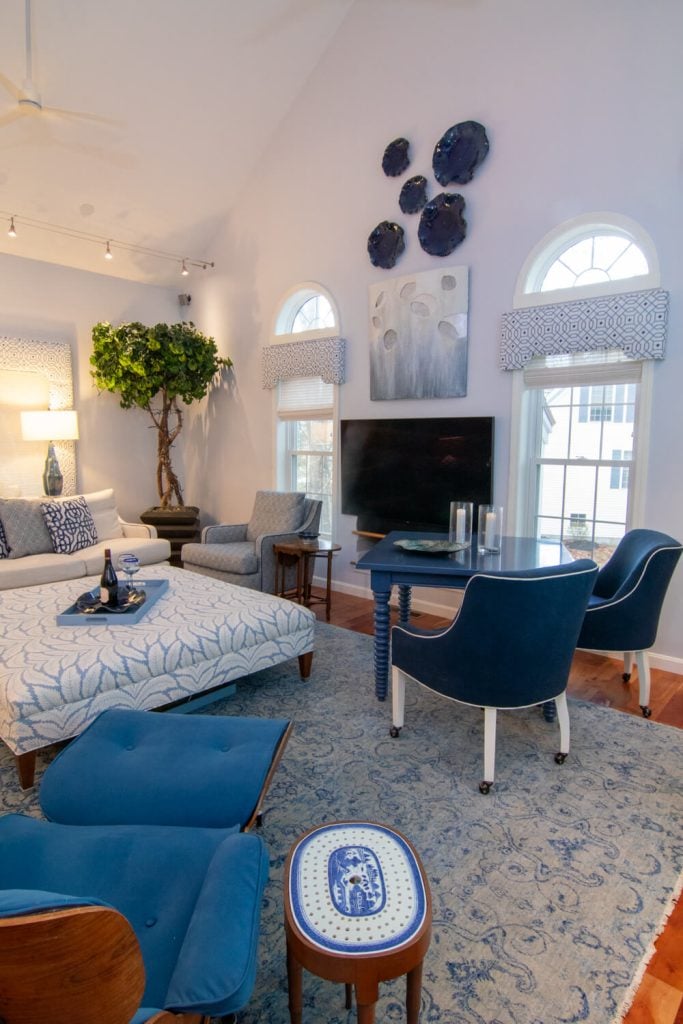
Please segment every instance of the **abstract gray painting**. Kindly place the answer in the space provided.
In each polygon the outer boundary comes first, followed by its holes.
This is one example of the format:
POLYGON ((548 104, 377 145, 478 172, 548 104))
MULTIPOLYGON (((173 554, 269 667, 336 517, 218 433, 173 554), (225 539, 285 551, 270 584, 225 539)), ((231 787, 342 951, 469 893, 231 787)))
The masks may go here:
POLYGON ((461 397, 467 394, 468 313, 468 267, 454 267, 447 269, 437 269, 383 281, 369 287, 371 400, 414 398, 419 399, 461 397))

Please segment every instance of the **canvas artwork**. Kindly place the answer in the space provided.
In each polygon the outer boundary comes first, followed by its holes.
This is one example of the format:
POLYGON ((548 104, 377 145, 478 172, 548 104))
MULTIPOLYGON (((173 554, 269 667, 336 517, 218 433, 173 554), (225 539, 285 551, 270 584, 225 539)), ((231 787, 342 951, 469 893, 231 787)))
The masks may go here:
POLYGON ((380 282, 370 286, 369 293, 371 339, 370 348, 371 400, 448 398, 465 396, 467 391, 468 321, 468 267, 453 267, 446 269, 436 269, 380 282))

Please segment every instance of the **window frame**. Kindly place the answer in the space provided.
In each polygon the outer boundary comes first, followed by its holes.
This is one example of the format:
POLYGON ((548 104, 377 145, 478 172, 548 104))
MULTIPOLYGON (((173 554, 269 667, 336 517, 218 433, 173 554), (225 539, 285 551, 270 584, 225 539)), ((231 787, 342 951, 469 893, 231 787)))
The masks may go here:
MULTIPOLYGON (((337 304, 328 289, 316 282, 309 281, 294 286, 287 291, 278 304, 273 321, 272 344, 280 344, 325 339, 339 335, 341 327, 337 304), (303 331, 291 332, 292 325, 302 304, 317 295, 323 296, 329 304, 334 318, 333 326, 303 331)), ((278 411, 280 384, 273 389, 273 419, 275 428, 273 434, 273 462, 276 488, 286 490, 296 489, 292 471, 292 460, 293 450, 290 446, 290 437, 293 432, 292 423, 316 419, 330 419, 332 426, 332 486, 330 505, 330 533, 321 532, 322 537, 329 539, 334 534, 336 519, 338 460, 338 416, 339 385, 332 384, 332 401, 330 407, 310 409, 302 408, 300 417, 294 409, 285 416, 278 411)))
MULTIPOLYGON (((660 287, 659 264, 652 240, 640 226, 627 218, 612 214, 588 214, 561 225, 546 235, 532 250, 518 275, 513 308, 526 308, 598 296, 660 287), (541 283, 547 270, 563 251, 581 238, 610 232, 627 237, 640 248, 648 263, 650 273, 629 278, 545 292, 529 290, 541 283)), ((510 450, 508 489, 508 529, 514 535, 534 536, 537 501, 536 457, 540 449, 541 414, 543 387, 529 387, 525 382, 525 371, 512 370, 510 450)), ((634 438, 625 530, 644 523, 653 384, 653 360, 642 360, 633 425, 634 438)), ((618 384, 619 365, 615 363, 614 380, 610 381, 608 363, 601 363, 599 384, 618 384)), ((592 384, 588 379, 581 383, 592 384)))

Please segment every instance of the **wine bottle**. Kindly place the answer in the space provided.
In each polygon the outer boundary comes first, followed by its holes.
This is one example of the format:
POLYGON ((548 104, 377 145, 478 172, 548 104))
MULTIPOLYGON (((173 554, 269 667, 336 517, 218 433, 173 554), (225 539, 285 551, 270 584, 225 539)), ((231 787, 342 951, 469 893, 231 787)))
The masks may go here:
POLYGON ((100 581, 100 604, 110 607, 116 607, 118 603, 118 579, 112 563, 110 549, 105 549, 105 559, 104 566, 100 581))

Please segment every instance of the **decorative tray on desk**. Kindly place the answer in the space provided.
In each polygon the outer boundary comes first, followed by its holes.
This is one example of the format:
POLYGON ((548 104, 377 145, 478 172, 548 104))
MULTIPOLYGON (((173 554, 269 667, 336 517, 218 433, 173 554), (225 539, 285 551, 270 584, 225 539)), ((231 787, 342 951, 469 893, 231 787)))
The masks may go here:
POLYGON ((408 552, 414 553, 435 554, 446 554, 464 550, 470 546, 464 543, 455 542, 451 542, 447 540, 429 539, 413 539, 404 538, 394 541, 394 545, 408 552))
POLYGON ((140 581, 131 592, 126 586, 119 586, 119 605, 115 608, 108 608, 99 602, 99 587, 84 593, 64 612, 56 616, 56 624, 61 625, 78 625, 111 624, 127 625, 136 623, 146 614, 168 587, 168 579, 140 581))

